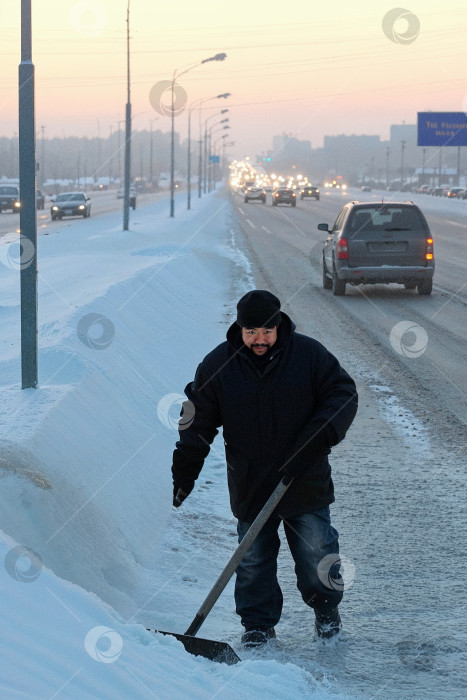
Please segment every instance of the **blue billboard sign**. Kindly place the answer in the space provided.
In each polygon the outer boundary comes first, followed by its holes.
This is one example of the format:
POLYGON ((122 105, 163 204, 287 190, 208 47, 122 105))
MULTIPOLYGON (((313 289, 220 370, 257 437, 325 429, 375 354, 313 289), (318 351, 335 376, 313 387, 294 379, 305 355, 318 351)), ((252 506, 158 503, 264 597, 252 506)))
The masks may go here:
POLYGON ((463 112, 418 112, 418 146, 467 146, 467 114, 463 112))
POLYGON ((217 155, 210 155, 209 157, 209 161, 212 163, 219 163, 220 161, 220 157, 217 155))

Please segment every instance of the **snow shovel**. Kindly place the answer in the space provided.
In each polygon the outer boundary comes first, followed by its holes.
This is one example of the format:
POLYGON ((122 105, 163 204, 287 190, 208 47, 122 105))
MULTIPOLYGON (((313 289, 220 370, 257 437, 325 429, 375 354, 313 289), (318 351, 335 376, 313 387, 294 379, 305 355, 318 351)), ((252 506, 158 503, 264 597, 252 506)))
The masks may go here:
POLYGON ((241 660, 230 645, 224 642, 199 638, 195 636, 243 558, 246 552, 257 536, 294 479, 286 475, 279 483, 264 506, 255 519, 198 611, 195 617, 184 634, 180 634, 158 630, 148 629, 151 631, 174 636, 183 643, 185 650, 196 656, 202 656, 214 661, 226 663, 231 666, 241 660))

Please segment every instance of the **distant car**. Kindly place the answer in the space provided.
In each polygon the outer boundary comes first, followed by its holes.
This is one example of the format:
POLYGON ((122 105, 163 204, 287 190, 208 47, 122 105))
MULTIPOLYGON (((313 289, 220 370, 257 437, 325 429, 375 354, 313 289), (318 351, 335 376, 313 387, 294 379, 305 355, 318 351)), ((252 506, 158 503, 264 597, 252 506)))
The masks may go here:
POLYGON ((40 190, 36 190, 36 195, 37 209, 39 210, 43 210, 45 206, 45 197, 40 190))
POLYGON ((442 187, 434 187, 431 193, 432 196, 443 196, 444 188, 442 187))
POLYGON ((275 206, 279 204, 289 204, 293 207, 297 206, 296 205, 296 193, 290 188, 278 188, 273 191, 272 196, 272 205, 275 206))
POLYGON ((318 229, 328 233, 328 237, 323 247, 323 288, 332 290, 335 296, 345 295, 346 284, 359 285, 359 284, 394 283, 403 284, 406 289, 417 289, 420 295, 431 295, 434 269, 433 241, 428 224, 420 209, 413 202, 373 202, 367 203, 349 202, 341 209, 331 230, 326 223, 318 224, 318 229))
POLYGON ((367 185, 365 185, 361 187, 361 191, 364 192, 371 192, 371 187, 367 185))
POLYGON ((319 201, 320 197, 320 191, 318 186, 307 185, 301 188, 300 195, 301 200, 308 197, 314 198, 315 200, 319 201))
POLYGON ((103 191, 108 189, 108 185, 101 183, 94 183, 92 187, 93 191, 103 191))
POLYGON ((266 203, 266 193, 265 188, 254 185, 250 185, 245 188, 244 193, 244 202, 247 203, 250 201, 261 201, 262 203, 266 203))
POLYGON ((83 192, 69 192, 67 193, 62 193, 56 196, 51 207, 51 216, 52 220, 61 219, 66 216, 81 216, 85 219, 91 215, 91 199, 83 192))
POLYGON ((446 193, 446 197, 451 199, 458 198, 464 198, 459 196, 461 195, 459 194, 463 193, 463 188, 458 187, 454 187, 449 189, 446 193))
POLYGON ((15 185, 0 185, 0 212, 7 210, 15 211, 19 211, 21 206, 20 201, 19 187, 15 185))
MULTIPOLYGON (((130 199, 130 205, 134 210, 136 207, 136 197, 137 193, 135 188, 134 187, 130 187, 129 193, 130 199)), ((117 191, 117 198, 119 199, 123 199, 124 197, 124 189, 117 191)))

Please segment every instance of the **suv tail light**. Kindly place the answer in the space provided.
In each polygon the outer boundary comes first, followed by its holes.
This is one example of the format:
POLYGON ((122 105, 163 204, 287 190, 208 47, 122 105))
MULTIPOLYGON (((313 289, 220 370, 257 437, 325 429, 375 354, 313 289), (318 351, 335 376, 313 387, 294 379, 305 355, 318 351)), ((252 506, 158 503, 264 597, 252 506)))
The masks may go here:
POLYGON ((432 238, 427 238, 426 241, 426 249, 425 256, 426 260, 433 260, 434 257, 433 240, 432 238))
POLYGON ((337 259, 348 259, 348 243, 346 238, 340 238, 337 242, 337 259))

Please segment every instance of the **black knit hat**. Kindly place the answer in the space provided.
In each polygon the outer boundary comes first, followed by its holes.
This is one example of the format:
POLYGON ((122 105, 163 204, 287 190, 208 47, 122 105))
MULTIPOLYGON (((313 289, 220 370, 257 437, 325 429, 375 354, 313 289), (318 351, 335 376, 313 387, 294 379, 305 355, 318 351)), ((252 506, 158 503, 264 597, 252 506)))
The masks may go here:
POLYGON ((253 290, 244 295, 237 304, 237 317, 236 322, 240 327, 253 328, 271 328, 279 325, 281 319, 279 299, 271 293, 265 290, 253 290))

